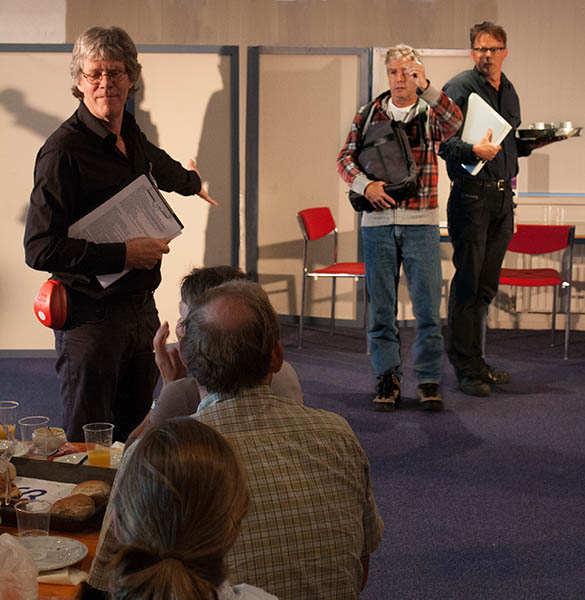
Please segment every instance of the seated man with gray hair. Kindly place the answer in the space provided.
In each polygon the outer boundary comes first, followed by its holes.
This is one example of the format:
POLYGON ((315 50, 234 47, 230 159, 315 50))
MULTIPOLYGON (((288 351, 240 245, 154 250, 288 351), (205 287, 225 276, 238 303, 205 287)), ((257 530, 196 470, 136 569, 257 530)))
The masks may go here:
MULTIPOLYGON (((241 524, 241 534, 226 559, 231 583, 247 582, 260 587, 284 600, 341 598, 357 599, 366 581, 370 555, 380 543, 383 526, 373 495, 368 459, 347 422, 337 414, 311 408, 274 394, 270 386, 273 374, 279 371, 283 361, 278 319, 266 294, 258 284, 247 281, 233 281, 208 290, 198 300, 187 316, 182 351, 188 370, 209 393, 201 401, 194 418, 213 427, 225 436, 239 454, 248 475, 251 503, 248 515, 241 524)), ((103 590, 108 588, 108 563, 116 548, 108 509, 89 580, 90 585, 103 590)))

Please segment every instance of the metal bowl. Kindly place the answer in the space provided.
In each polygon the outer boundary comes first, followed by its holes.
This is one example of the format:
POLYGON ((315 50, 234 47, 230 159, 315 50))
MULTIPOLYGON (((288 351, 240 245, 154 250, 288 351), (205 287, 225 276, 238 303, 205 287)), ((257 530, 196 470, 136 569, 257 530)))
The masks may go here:
POLYGON ((539 122, 534 122, 536 123, 531 123, 528 127, 529 129, 534 130, 549 130, 555 128, 555 124, 553 123, 539 122))

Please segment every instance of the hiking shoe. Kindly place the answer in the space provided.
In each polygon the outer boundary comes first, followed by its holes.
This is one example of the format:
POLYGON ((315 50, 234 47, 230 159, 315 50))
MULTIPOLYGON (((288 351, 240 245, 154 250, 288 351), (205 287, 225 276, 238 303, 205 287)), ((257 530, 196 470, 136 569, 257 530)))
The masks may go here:
POLYGON ((458 382, 457 388, 466 394, 481 397, 486 397, 490 395, 490 386, 478 377, 461 377, 458 382))
POLYGON ((400 379, 395 373, 386 372, 379 379, 376 389, 376 396, 374 400, 375 409, 379 411, 392 411, 400 404, 400 379))
POLYGON ((497 370, 490 366, 486 364, 480 371, 479 377, 481 381, 487 384, 506 384, 510 382, 510 375, 508 371, 502 370, 497 370))
POLYGON ((422 410, 429 411, 439 411, 443 409, 443 405, 439 389, 439 385, 436 383, 423 383, 418 386, 419 404, 422 410))

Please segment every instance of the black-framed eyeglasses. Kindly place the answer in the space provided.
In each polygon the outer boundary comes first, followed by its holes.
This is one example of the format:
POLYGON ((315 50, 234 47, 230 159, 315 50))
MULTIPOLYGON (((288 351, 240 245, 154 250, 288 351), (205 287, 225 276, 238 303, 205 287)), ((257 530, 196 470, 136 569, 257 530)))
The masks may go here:
POLYGON ((472 49, 477 53, 482 54, 487 54, 489 51, 493 54, 500 52, 506 49, 505 47, 476 47, 472 49))
POLYGON ((107 76, 110 81, 117 82, 121 80, 126 73, 126 71, 117 69, 112 69, 101 72, 97 72, 89 73, 81 72, 88 82, 92 84, 97 84, 101 81, 104 76, 107 76))

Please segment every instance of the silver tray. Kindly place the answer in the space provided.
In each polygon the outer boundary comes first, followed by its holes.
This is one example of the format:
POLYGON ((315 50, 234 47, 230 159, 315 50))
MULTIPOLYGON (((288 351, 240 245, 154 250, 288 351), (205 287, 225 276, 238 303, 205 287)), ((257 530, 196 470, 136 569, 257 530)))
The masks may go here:
POLYGON ((573 127, 569 128, 563 127, 547 127, 545 128, 539 128, 517 129, 518 138, 528 141, 560 140, 579 136, 583 127, 573 127))
POLYGON ((88 549, 86 545, 79 541, 71 538, 52 536, 25 536, 17 538, 18 542, 25 548, 37 566, 40 571, 45 571, 59 569, 73 565, 84 559, 88 553, 88 549))

